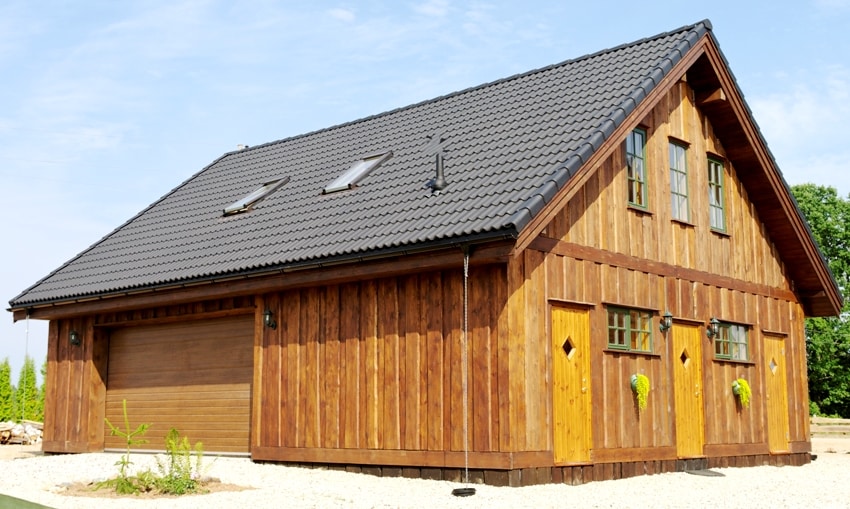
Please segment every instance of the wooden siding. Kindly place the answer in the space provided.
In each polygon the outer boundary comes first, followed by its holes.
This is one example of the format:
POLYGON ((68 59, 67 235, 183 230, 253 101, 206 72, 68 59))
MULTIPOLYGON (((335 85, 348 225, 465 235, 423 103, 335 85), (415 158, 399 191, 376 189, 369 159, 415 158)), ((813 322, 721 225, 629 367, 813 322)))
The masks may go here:
MULTIPOLYGON (((648 211, 627 207, 624 151, 614 150, 525 252, 509 263, 509 271, 522 270, 526 283, 524 307, 532 314, 551 301, 586 304, 591 312, 593 398, 593 462, 675 457, 674 382, 671 337, 658 331, 659 316, 669 310, 677 320, 699 326, 701 334, 706 455, 744 455, 767 454, 767 410, 762 370, 764 336, 769 333, 787 336, 788 390, 791 440, 798 450, 806 450, 808 405, 802 309, 777 252, 736 173, 734 165, 724 160, 724 179, 727 231, 721 234, 709 228, 707 192, 707 155, 725 156, 711 124, 695 105, 689 85, 681 80, 640 123, 648 132, 647 155, 648 211), (654 350, 651 354, 620 352, 607 350, 605 304, 635 307, 653 311, 654 350), (671 219, 667 150, 670 139, 687 142, 690 219, 687 223, 671 219), (749 326, 749 358, 748 362, 715 360, 713 343, 703 333, 710 317, 749 326), (652 384, 647 410, 636 412, 628 383, 631 373, 646 373, 652 384), (749 380, 754 394, 750 408, 742 409, 732 393, 731 382, 740 376, 749 380), (542 270, 544 278, 534 277, 542 270)), ((532 335, 540 331, 532 326, 525 330, 532 335)))
POLYGON ((709 227, 707 160, 709 153, 724 158, 725 152, 708 121, 693 104, 692 92, 685 82, 678 82, 640 124, 647 128, 646 166, 647 170, 648 206, 646 212, 624 206, 627 194, 626 187, 624 150, 617 150, 603 162, 587 183, 545 229, 544 236, 571 243, 699 271, 709 274, 785 289, 791 288, 776 246, 772 244, 730 161, 724 161, 724 184, 727 226, 725 234, 713 233, 709 227), (669 195, 668 144, 671 138, 688 143, 687 155, 690 219, 687 223, 672 220, 669 195))
MULTIPOLYGON (((463 342, 463 276, 460 269, 285 291, 266 295, 257 313, 268 307, 278 318, 277 329, 263 328, 255 349, 255 364, 261 367, 255 382, 253 451, 293 462, 304 456, 300 449, 330 450, 345 449, 351 452, 334 456, 330 462, 346 457, 375 457, 362 451, 462 452, 464 445, 461 365, 463 342)), ((529 402, 529 394, 547 393, 544 385, 530 386, 529 379, 538 383, 545 379, 544 364, 535 354, 529 362, 521 345, 514 349, 512 341, 522 342, 526 336, 512 332, 510 320, 525 320, 521 315, 509 316, 507 301, 519 298, 527 287, 519 281, 514 296, 508 297, 508 276, 503 265, 471 266, 468 289, 468 359, 469 449, 475 453, 507 452, 528 450, 529 436, 543 436, 546 430, 524 413, 548 407, 544 402, 529 402), (527 377, 530 369, 540 371, 527 377)), ((444 456, 418 455, 419 460, 432 461, 446 461, 444 456)))
POLYGON ((202 301, 189 304, 169 305, 75 318, 55 319, 49 323, 45 408, 44 451, 59 453, 98 451, 103 449, 105 440, 104 425, 110 328, 125 326, 162 324, 252 314, 254 310, 252 296, 202 301), (80 332, 82 341, 79 346, 70 345, 67 339, 71 330, 80 332))
POLYGON ((45 405, 44 440, 42 448, 46 452, 87 452, 101 449, 103 442, 103 430, 107 353, 107 344, 100 332, 94 328, 92 318, 82 318, 69 320, 51 321, 49 325, 45 405), (68 340, 71 329, 83 335, 81 345, 71 345, 68 340))

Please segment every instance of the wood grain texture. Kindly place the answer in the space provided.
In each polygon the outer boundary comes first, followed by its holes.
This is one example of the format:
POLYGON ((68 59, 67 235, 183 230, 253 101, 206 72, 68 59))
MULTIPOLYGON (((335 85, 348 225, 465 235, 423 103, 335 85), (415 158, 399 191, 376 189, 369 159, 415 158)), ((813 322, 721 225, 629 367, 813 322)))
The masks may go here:
MULTIPOLYGON (((206 452, 249 452, 251 385, 253 378, 254 316, 241 316, 220 319, 172 324, 121 328, 113 330, 109 339, 109 359, 106 389, 105 418, 123 429, 122 401, 126 400, 131 429, 142 423, 152 424, 145 437, 150 442, 138 448, 159 450, 164 449, 164 435, 173 427, 192 442, 202 441, 206 452)), ((110 436, 106 424, 100 424, 105 433, 104 447, 119 448, 125 446, 120 437, 110 436)))
MULTIPOLYGON (((261 358, 280 357, 280 362, 264 361, 263 385, 255 388, 254 402, 264 408, 257 414, 280 413, 269 422, 281 422, 280 441, 264 433, 260 448, 288 447, 422 451, 462 451, 464 446, 461 364, 464 345, 463 328, 463 279, 461 270, 411 275, 328 287, 294 290, 263 298, 265 302, 282 307, 273 311, 286 322, 283 335, 267 334, 261 358), (282 380, 286 391, 277 392, 275 380, 282 380), (286 440, 290 434, 305 439, 286 440), (295 319, 292 308, 301 308, 295 319)), ((469 281, 469 332, 466 339, 469 368, 467 379, 469 418, 469 448, 484 452, 500 450, 500 416, 508 401, 508 392, 500 385, 499 366, 505 364, 499 357, 506 330, 498 325, 507 301, 506 274, 503 266, 472 266, 469 281)))

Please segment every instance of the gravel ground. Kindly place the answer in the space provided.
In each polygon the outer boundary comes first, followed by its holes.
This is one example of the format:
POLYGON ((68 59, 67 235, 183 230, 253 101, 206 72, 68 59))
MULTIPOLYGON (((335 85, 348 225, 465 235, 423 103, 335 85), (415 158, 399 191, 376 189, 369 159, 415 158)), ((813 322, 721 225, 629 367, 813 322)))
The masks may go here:
MULTIPOLYGON (((248 507, 252 509, 287 507, 310 508, 397 508, 433 507, 456 508, 531 507, 538 508, 559 507, 674 508, 683 507, 768 508, 787 507, 850 508, 850 440, 833 443, 815 443, 813 449, 819 456, 811 464, 800 467, 761 467, 714 469, 724 477, 711 477, 679 473, 664 474, 585 484, 581 486, 547 485, 522 488, 507 488, 478 485, 476 495, 466 498, 453 497, 450 492, 459 485, 448 482, 376 477, 358 474, 253 463, 245 458, 207 458, 211 463, 208 474, 229 483, 251 488, 246 490, 157 499, 71 497, 61 494, 63 484, 79 481, 87 482, 113 475, 118 454, 105 453, 53 456, 43 456, 24 449, 17 454, 0 454, 0 493, 57 508, 189 508, 248 507)), ((137 453, 133 458, 136 468, 153 467, 154 457, 137 453)))

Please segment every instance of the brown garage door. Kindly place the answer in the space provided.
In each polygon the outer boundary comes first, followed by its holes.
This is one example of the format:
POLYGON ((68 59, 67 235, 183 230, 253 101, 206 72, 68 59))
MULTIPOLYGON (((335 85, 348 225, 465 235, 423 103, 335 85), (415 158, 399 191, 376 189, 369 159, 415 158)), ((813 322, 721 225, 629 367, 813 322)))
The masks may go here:
MULTIPOLYGON (((162 450, 166 433, 173 427, 192 442, 202 441, 205 451, 243 453, 249 452, 250 403, 253 359, 253 316, 117 329, 110 335, 107 384, 106 417, 114 424, 123 426, 122 401, 126 399, 131 429, 142 423, 152 424, 145 436, 149 443, 136 448, 162 450)), ((124 448, 127 444, 119 437, 110 436, 108 425, 105 434, 105 448, 124 448)))

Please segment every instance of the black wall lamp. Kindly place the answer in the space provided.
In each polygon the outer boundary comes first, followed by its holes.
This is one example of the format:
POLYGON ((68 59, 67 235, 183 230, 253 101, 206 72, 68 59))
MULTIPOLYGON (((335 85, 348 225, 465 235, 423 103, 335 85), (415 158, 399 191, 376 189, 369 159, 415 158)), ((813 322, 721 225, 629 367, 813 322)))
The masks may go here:
POLYGON ((669 330, 672 326, 672 321, 673 315, 668 311, 666 311, 663 316, 660 322, 659 329, 663 333, 669 330))
POLYGON ((709 322, 709 325, 706 330, 706 334, 709 339, 713 339, 719 335, 719 321, 714 317, 712 317, 709 322))
POLYGON ((266 309, 263 314, 263 322, 265 326, 272 329, 276 329, 277 325, 276 320, 275 322, 273 313, 270 309, 266 309))
POLYGON ((71 330, 69 333, 69 344, 77 346, 81 344, 81 337, 79 333, 75 330, 71 330))

